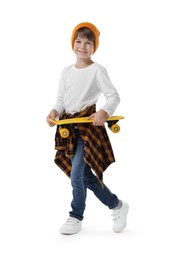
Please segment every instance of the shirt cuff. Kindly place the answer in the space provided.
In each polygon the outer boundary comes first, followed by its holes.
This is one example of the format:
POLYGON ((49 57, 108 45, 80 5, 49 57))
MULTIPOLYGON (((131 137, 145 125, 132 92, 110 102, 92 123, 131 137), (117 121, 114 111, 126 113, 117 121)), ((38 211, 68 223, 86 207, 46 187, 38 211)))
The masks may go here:
POLYGON ((109 116, 110 117, 113 115, 114 111, 113 111, 106 105, 101 108, 101 109, 105 111, 109 116))
POLYGON ((53 108, 57 111, 59 115, 63 113, 64 112, 64 108, 61 104, 57 103, 56 102, 53 108))

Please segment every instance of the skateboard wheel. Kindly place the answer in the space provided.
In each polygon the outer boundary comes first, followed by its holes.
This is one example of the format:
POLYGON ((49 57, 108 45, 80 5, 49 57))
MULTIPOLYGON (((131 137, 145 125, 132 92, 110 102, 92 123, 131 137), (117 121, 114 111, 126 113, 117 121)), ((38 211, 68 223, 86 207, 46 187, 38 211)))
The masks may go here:
POLYGON ((68 129, 66 128, 61 128, 59 131, 60 134, 62 138, 68 138, 69 134, 70 134, 68 129))
POLYGON ((120 126, 116 124, 115 124, 110 127, 110 128, 113 133, 118 133, 120 130, 120 126))

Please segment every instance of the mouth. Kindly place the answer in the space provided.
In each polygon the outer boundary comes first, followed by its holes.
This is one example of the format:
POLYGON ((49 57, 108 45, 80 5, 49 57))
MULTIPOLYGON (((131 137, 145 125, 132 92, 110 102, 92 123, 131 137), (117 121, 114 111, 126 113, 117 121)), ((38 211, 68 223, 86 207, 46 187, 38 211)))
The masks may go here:
POLYGON ((88 53, 85 51, 79 51, 77 52, 83 55, 88 53))

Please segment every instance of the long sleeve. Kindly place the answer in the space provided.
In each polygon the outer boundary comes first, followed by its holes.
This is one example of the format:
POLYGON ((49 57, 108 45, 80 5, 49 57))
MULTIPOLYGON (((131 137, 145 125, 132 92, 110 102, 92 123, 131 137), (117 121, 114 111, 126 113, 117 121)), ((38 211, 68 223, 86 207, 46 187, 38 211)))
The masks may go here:
POLYGON ((102 92, 106 98, 106 101, 102 109, 104 110, 111 116, 114 112, 118 105, 120 100, 119 95, 116 89, 111 82, 105 68, 97 63, 95 63, 85 68, 77 69, 74 64, 67 67, 62 71, 59 82, 59 86, 56 105, 55 103, 54 108, 59 114, 64 112, 73 114, 79 112, 83 110, 87 107, 97 103, 98 98, 102 92))
POLYGON ((99 71, 97 78, 98 82, 98 86, 100 90, 104 95, 106 97, 106 101, 102 109, 107 112, 109 116, 112 116, 118 105, 120 101, 120 98, 118 93, 116 89, 113 84, 112 84, 108 75, 106 69, 101 69, 103 70, 99 71))
POLYGON ((65 70, 64 70, 61 75, 59 82, 58 94, 57 95, 57 100, 53 108, 60 114, 63 112, 64 112, 65 108, 64 107, 64 102, 63 100, 65 88, 65 70))

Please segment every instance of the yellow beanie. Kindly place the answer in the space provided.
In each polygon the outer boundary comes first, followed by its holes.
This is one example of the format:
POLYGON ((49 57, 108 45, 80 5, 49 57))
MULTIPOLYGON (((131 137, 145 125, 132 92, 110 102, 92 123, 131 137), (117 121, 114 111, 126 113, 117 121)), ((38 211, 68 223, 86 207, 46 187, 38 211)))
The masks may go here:
POLYGON ((93 54, 95 52, 99 45, 99 37, 100 33, 99 31, 94 24, 88 22, 84 22, 79 24, 74 28, 74 29, 72 33, 71 39, 72 49, 74 46, 74 40, 75 34, 77 31, 79 29, 83 27, 86 27, 90 29, 93 33, 95 38, 94 50, 93 54))

